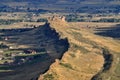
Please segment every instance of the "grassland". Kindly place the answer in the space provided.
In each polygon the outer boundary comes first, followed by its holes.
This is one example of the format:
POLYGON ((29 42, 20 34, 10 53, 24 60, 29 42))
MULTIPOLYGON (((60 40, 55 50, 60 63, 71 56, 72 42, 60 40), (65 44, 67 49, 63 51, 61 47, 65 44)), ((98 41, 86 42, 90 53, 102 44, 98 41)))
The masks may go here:
MULTIPOLYGON (((64 55, 62 58, 62 60, 55 60, 57 61, 53 64, 51 66, 47 73, 43 74, 43 78, 42 76, 38 79, 41 80, 43 79, 47 76, 46 75, 50 74, 55 78, 52 80, 100 80, 98 79, 105 80, 119 80, 119 76, 118 75, 120 71, 119 70, 119 57, 120 53, 119 46, 120 48, 119 39, 119 34, 117 38, 116 38, 109 36, 103 36, 95 33, 109 30, 110 29, 116 28, 119 23, 90 23, 92 22, 85 23, 87 22, 70 23, 62 22, 58 20, 58 22, 56 21, 50 21, 51 24, 56 30, 62 34, 61 36, 69 38, 68 39, 70 44, 70 48, 69 49, 64 55), (102 28, 102 30, 99 30, 99 28, 102 28), (97 28, 96 26, 97 24, 97 28), (63 25, 65 26, 62 26, 63 25)), ((114 34, 114 31, 112 31, 110 32, 114 34)), ((49 77, 48 80, 50 80, 49 77)))

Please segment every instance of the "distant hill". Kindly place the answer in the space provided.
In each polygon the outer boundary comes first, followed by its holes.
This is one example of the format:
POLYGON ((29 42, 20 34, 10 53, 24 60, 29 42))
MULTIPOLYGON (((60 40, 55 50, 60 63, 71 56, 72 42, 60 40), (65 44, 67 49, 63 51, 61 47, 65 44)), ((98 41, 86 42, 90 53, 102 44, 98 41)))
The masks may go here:
POLYGON ((15 6, 16 7, 18 8, 20 7, 29 8, 27 7, 34 8, 40 8, 48 10, 55 12, 78 12, 82 13, 80 12, 85 13, 119 13, 120 11, 120 0, 1 0, 1 3, 0 4, 10 7, 13 7, 13 5, 16 10, 15 6))
POLYGON ((119 1, 120 1, 120 0, 1 0, 1 2, 37 2, 35 1, 40 2, 50 2, 48 3, 55 2, 85 2, 83 1, 92 2, 110 2, 115 1, 113 2, 119 1))

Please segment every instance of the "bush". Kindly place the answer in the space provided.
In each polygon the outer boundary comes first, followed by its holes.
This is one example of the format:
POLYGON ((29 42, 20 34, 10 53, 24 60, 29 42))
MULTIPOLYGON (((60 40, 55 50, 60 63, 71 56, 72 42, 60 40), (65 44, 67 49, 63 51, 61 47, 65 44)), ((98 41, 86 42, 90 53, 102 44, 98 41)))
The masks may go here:
POLYGON ((44 79, 42 80, 54 80, 54 78, 52 74, 46 74, 45 76, 44 74, 44 79))
POLYGON ((70 56, 74 58, 75 56, 76 58, 75 54, 70 54, 70 56))
POLYGON ((37 22, 47 22, 49 20, 42 18, 40 19, 38 19, 37 22))
POLYGON ((22 22, 22 20, 18 19, 19 20, 10 19, 6 20, 2 19, 0 19, 0 25, 8 25, 19 22, 22 22))
POLYGON ((3 44, 2 42, 0 45, 0 49, 9 48, 8 46, 3 44))
POLYGON ((73 70, 72 66, 70 65, 72 64, 66 63, 61 63, 59 64, 65 67, 73 70))

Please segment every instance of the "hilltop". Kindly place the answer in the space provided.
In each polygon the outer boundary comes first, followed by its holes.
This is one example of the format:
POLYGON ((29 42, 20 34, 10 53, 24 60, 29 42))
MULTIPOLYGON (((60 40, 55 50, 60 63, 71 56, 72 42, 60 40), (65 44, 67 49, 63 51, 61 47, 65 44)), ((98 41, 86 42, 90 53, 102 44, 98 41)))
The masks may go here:
MULTIPOLYGON (((120 52, 119 47, 120 47, 119 40, 117 40, 113 38, 101 36, 98 34, 95 34, 99 28, 104 31, 104 29, 108 28, 108 30, 114 28, 119 28, 118 26, 114 27, 110 27, 111 24, 107 25, 105 23, 102 24, 103 26, 100 25, 100 23, 96 23, 90 24, 90 22, 88 27, 86 23, 83 25, 85 26, 77 26, 80 25, 81 24, 77 23, 69 23, 63 20, 59 17, 55 17, 55 18, 51 20, 51 18, 49 21, 51 26, 63 37, 69 38, 68 39, 70 46, 68 50, 63 56, 61 60, 56 60, 56 62, 51 65, 49 70, 44 74, 40 76, 39 80, 97 80, 101 79, 104 80, 108 79, 113 80, 119 80, 118 74, 120 73, 119 68, 119 60, 118 60, 120 55, 119 52, 120 52), (75 24, 79 24, 77 25, 75 24), (106 27, 104 26, 106 25, 106 27), (86 27, 85 25, 86 24, 86 27), (96 26, 97 25, 99 26, 96 26), (116 73, 113 73, 114 72, 116 73), (114 76, 111 76, 112 75, 114 76)), ((113 33, 115 33, 113 29, 113 32, 111 31, 113 33)), ((99 31, 97 32, 99 33, 99 31)), ((118 37, 119 39, 119 36, 118 37)))

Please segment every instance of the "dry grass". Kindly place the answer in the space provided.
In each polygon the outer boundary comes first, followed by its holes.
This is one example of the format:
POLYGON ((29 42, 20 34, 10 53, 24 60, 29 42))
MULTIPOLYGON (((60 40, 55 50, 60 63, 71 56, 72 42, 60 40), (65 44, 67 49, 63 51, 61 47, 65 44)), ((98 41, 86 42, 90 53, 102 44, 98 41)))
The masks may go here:
MULTIPOLYGON (((94 34, 94 31, 88 28, 85 26, 96 27, 97 24, 97 27, 110 27, 115 25, 119 23, 89 23, 83 22, 73 23, 69 23, 63 22, 56 21, 56 23, 52 23, 51 25, 59 32, 63 35, 68 38, 70 45, 71 45, 69 49, 64 55, 61 61, 57 61, 52 65, 51 66, 50 70, 45 74, 43 75, 45 75, 48 73, 54 73, 57 75, 55 79, 53 80, 91 80, 92 77, 100 71, 101 71, 104 63, 104 59, 102 55, 102 51, 101 48, 106 48, 111 51, 114 51, 110 53, 114 56, 114 57, 112 65, 110 69, 107 73, 103 73, 101 77, 105 80, 105 75, 107 80, 108 76, 114 72, 114 70, 119 70, 114 74, 116 75, 120 72, 118 66, 116 69, 116 65, 117 67, 119 63, 116 64, 116 58, 118 59, 120 58, 116 56, 119 55, 120 51, 119 46, 120 48, 119 40, 113 39, 112 38, 99 36, 94 34), (61 66, 61 63, 66 64, 70 64, 70 67, 67 67, 61 66), (87 51, 88 49, 88 52, 84 52, 86 48, 87 51), (78 47, 73 46, 73 44, 77 46, 78 47), (78 48, 81 47, 85 49, 78 48), (119 54, 116 55, 116 53, 117 53, 119 54), (86 53, 88 54, 83 54, 86 53), (62 26, 63 25, 65 26, 62 26), (84 27, 86 28, 83 28, 84 27)), ((118 78, 113 76, 112 75, 111 80, 118 80, 118 78), (115 79, 112 79, 113 78, 115 79)), ((41 80, 43 79, 38 79, 41 80)))
MULTIPOLYGON (((76 30, 72 28, 65 22, 60 22, 59 19, 57 23, 57 21, 51 24, 53 28, 54 27, 58 32, 61 32, 63 36, 68 38, 71 47, 69 48, 68 53, 67 51, 60 62, 61 62, 59 65, 59 62, 57 65, 57 62, 53 64, 48 72, 48 73, 52 73, 54 71, 57 75, 58 76, 56 80, 89 80, 101 69, 104 62, 104 60, 102 56, 102 55, 97 54, 96 55, 96 50, 92 47, 94 46, 93 42, 91 43, 90 43, 91 41, 86 42, 86 39, 84 37, 83 38, 84 34, 80 32, 82 31, 77 30, 78 26, 77 28, 75 27, 73 28, 76 28, 76 30), (64 67, 61 64, 61 63, 65 64, 68 64, 71 66, 64 67), (73 46, 76 45, 77 47, 73 46), (83 40, 84 38, 85 40, 83 40), (72 53, 72 57, 71 55, 72 53), (74 58, 73 56, 74 54, 74 58)), ((99 49, 97 52, 100 53, 102 52, 99 49)))

